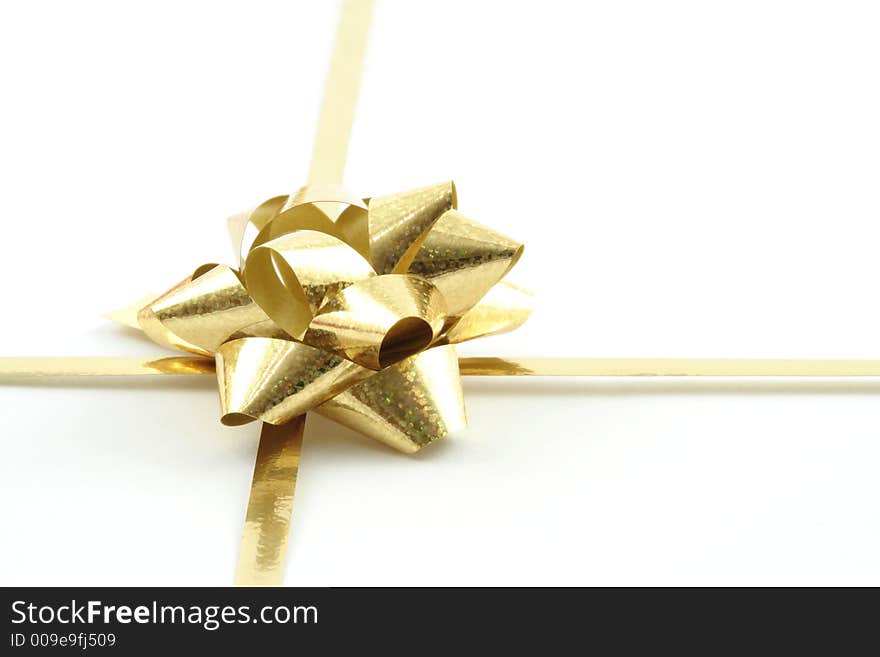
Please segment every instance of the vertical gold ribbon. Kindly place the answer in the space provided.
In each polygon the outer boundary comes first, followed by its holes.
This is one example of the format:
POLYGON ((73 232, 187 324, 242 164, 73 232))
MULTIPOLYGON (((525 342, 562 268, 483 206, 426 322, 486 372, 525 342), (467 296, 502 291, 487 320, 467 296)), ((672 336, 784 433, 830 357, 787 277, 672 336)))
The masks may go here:
MULTIPOLYGON (((240 550, 235 583, 239 585, 279 585, 283 583, 284 567, 289 535, 294 493, 300 458, 305 424, 305 414, 280 427, 263 424, 256 460, 240 550)), ((309 179, 310 184, 341 183, 344 171, 372 12, 373 0, 344 0, 314 142, 309 179)))
POLYGON ((309 184, 326 184, 342 182, 366 48, 367 38, 373 7, 373 0, 344 0, 331 63, 326 80, 323 102, 319 116, 313 149, 309 179, 309 184))
POLYGON ((293 500, 300 459, 305 422, 305 415, 301 415, 281 427, 263 423, 255 465, 235 581, 236 585, 277 585, 282 584, 293 506, 293 500))

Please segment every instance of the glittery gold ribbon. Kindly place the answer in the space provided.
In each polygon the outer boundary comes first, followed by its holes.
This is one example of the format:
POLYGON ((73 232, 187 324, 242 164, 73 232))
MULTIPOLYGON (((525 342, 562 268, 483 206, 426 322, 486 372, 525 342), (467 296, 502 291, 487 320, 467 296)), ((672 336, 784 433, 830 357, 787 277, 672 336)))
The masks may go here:
POLYGON ((449 182, 386 196, 360 200, 338 188, 308 186, 290 198, 280 197, 246 215, 255 235, 251 244, 237 244, 242 266, 205 265, 139 310, 136 323, 156 343, 215 358, 223 424, 235 426, 256 420, 280 426, 312 409, 399 450, 412 453, 466 424, 454 344, 518 327, 529 316, 530 294, 502 279, 520 257, 522 245, 456 211, 455 187, 449 182))
MULTIPOLYGON (((403 452, 412 453, 467 424, 454 344, 519 327, 530 315, 530 293, 502 279, 521 256, 523 245, 459 213, 454 184, 447 182, 396 194, 360 200, 337 185, 309 185, 289 197, 277 197, 228 221, 240 267, 207 264, 142 307, 134 315, 123 313, 115 318, 139 328, 155 342, 203 357, 213 356, 220 395, 221 423, 234 426, 260 419, 263 424, 236 578, 237 584, 281 584, 306 413, 312 410, 403 452)), ((184 369, 203 369, 204 359, 181 364, 184 369)))
MULTIPOLYGON (((521 256, 523 245, 457 212, 457 193, 451 181, 403 192, 363 199, 342 187, 342 180, 372 10, 372 0, 344 0, 315 141, 308 184, 289 196, 278 196, 227 220, 236 258, 234 265, 204 264, 163 293, 110 316, 141 330, 157 344, 187 352, 193 356, 150 360, 106 359, 52 361, 64 374, 216 374, 220 396, 220 421, 231 427, 256 421, 263 422, 236 578, 238 584, 281 584, 306 413, 312 410, 408 454, 466 425, 456 343, 515 329, 530 313, 530 294, 502 279, 521 256)), ((27 359, 31 364, 20 367, 17 360, 0 362, 0 375, 27 376, 51 373, 48 363, 27 359)))
POLYGON ((233 426, 257 420, 263 422, 236 576, 238 585, 281 584, 307 411, 315 411, 401 451, 411 453, 466 425, 460 375, 667 376, 880 376, 880 361, 837 361, 704 359, 456 358, 456 343, 514 329, 530 316, 530 294, 503 279, 522 254, 522 245, 458 213, 456 190, 451 181, 387 196, 360 198, 341 186, 372 5, 371 0, 345 0, 319 121, 308 184, 291 196, 279 196, 227 220, 237 259, 235 266, 205 264, 166 292, 112 315, 114 319, 143 330, 153 341, 194 355, 164 358, 0 358, 0 377, 216 374, 220 394, 222 423, 233 426))
MULTIPOLYGON (((503 376, 651 378, 737 378, 880 378, 880 360, 865 359, 851 360, 825 359, 642 358, 508 357, 459 357, 459 371, 462 376, 494 377, 503 376)), ((0 379, 52 377, 82 377, 177 375, 214 375, 216 363, 212 359, 180 356, 163 358, 135 357, 0 357, 0 379)))
POLYGON ((529 293, 501 280, 520 258, 522 245, 458 212, 455 186, 450 181, 388 196, 360 198, 341 186, 372 3, 348 0, 343 8, 316 138, 309 183, 294 194, 275 197, 227 221, 238 263, 234 266, 209 264, 198 267, 190 276, 140 307, 134 319, 122 317, 159 344, 215 359, 223 424, 235 426, 257 420, 263 422, 236 581, 241 584, 276 584, 282 581, 284 556, 306 412, 313 410, 408 454, 466 425, 455 343, 516 328, 529 316, 529 293))

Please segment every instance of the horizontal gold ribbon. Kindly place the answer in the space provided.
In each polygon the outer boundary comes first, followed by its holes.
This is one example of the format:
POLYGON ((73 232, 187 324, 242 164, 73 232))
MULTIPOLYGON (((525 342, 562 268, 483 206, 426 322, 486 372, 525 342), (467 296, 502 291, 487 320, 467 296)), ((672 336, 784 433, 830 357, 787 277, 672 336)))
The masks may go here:
MULTIPOLYGON (((465 357, 458 359, 460 374, 464 376, 564 376, 587 377, 880 377, 880 360, 786 359, 608 358, 521 358, 465 357)), ((0 377, 10 378, 88 376, 200 375, 215 373, 215 361, 203 358, 178 356, 154 359, 142 357, 66 357, 0 358, 0 377)))

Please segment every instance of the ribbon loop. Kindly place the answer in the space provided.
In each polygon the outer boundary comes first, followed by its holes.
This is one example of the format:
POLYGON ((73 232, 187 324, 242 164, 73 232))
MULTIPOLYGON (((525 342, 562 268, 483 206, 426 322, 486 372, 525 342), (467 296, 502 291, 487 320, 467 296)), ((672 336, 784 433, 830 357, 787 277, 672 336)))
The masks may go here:
POLYGON ((467 425, 466 414, 457 357, 453 347, 448 345, 429 349, 381 371, 348 389, 316 408, 316 412, 367 436, 405 453, 413 453, 450 433, 464 429, 467 425))
POLYGON ((269 318, 254 301, 235 271, 223 264, 198 268, 195 275, 186 279, 146 306, 138 314, 138 322, 148 336, 159 344, 202 355, 212 355, 223 342, 234 334, 243 335, 248 327, 254 327, 260 333, 265 333, 267 328, 274 333, 276 328, 265 324, 269 318))
POLYGON ((299 230, 272 240, 253 249, 247 258, 243 274, 248 288, 254 299, 277 324, 295 338, 301 338, 315 314, 327 295, 340 291, 355 282, 367 279, 376 275, 369 263, 346 243, 334 236, 313 230, 299 230))
POLYGON ((456 207, 457 197, 454 184, 450 181, 396 194, 370 199, 368 216, 371 260, 378 274, 405 273, 408 267, 408 258, 437 220, 447 211, 456 207))
POLYGON ((233 250, 237 257, 239 266, 243 265, 245 259, 255 239, 263 228, 277 215, 288 200, 289 196, 276 196, 266 201, 254 209, 231 216, 227 219, 228 229, 233 246, 233 250))
POLYGON ((523 251, 522 245, 468 218, 453 209, 441 216, 424 239, 408 268, 408 272, 425 277, 437 286, 446 298, 450 316, 458 318, 480 300, 517 262, 523 251))
POLYGON ((328 297, 309 326, 303 339, 308 344, 331 351, 371 369, 378 370, 425 349, 437 339, 446 319, 446 304, 438 289, 426 280, 414 276, 400 275, 383 275, 356 283, 328 297))
POLYGON ((533 299, 531 292, 506 280, 502 280, 494 286, 489 291, 477 304, 464 314, 446 334, 444 339, 451 344, 455 344, 485 336, 509 332, 521 326, 530 317, 533 299))
POLYGON ((282 424, 328 400, 353 384, 369 375, 369 371, 352 362, 328 352, 297 342, 267 338, 244 338, 224 343, 215 355, 221 403, 221 423, 234 427, 255 420, 277 425, 282 424))

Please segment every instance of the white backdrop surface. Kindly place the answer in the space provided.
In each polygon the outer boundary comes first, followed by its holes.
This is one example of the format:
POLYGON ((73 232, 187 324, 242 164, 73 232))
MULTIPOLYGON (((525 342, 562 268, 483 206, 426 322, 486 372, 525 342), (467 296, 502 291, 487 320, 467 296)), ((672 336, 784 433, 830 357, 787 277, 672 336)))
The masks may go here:
MULTIPOLYGON (((348 186, 369 196, 455 178, 462 212, 527 242, 526 253, 511 278, 533 288, 538 299, 533 319, 517 333, 467 344, 468 355, 767 357, 880 357, 880 309, 876 302, 880 159, 880 7, 871 2, 413 2, 379 1, 346 174, 348 186)), ((469 380, 465 382, 471 428, 411 458, 399 455, 320 418, 309 420, 296 498, 287 579, 290 585, 557 584, 880 584, 880 382, 845 380, 819 382, 749 381, 469 380)), ((111 355, 164 353, 99 315, 176 282, 203 261, 231 261, 224 217, 303 183, 336 21, 335 2, 69 2, 40 0, 0 4, 0 206, 3 228, 1 337, 4 355, 111 355)), ((259 430, 221 427, 213 380, 55 381, 0 386, 0 584, 228 584, 232 578, 259 430)))

